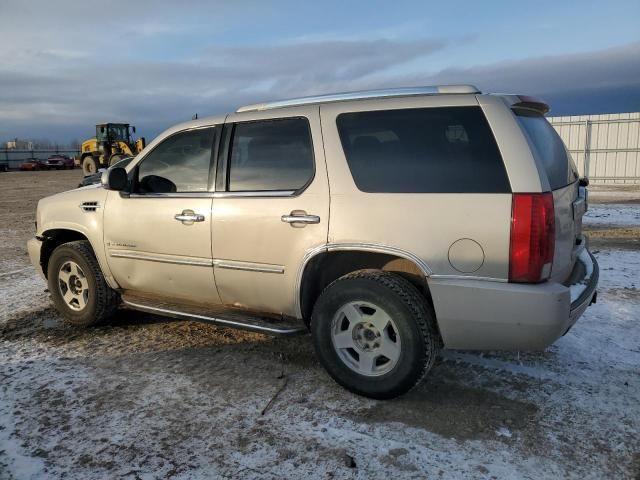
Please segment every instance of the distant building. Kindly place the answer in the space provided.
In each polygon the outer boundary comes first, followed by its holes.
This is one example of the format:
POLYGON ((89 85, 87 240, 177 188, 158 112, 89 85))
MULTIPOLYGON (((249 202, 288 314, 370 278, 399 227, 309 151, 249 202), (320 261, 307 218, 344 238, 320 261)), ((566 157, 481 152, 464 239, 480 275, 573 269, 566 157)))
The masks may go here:
POLYGON ((23 140, 15 139, 16 140, 8 141, 6 143, 6 147, 7 149, 16 150, 33 150, 33 142, 27 140, 23 140))

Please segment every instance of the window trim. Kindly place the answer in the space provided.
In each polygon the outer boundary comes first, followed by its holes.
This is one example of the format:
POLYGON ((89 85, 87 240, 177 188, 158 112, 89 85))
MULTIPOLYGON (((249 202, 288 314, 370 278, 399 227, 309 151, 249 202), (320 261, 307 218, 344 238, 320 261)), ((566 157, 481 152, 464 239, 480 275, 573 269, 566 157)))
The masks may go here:
POLYGON ((211 183, 213 178, 215 178, 215 170, 216 166, 214 160, 220 137, 219 130, 221 130, 222 124, 211 124, 187 128, 175 132, 165 137, 139 160, 132 168, 129 172, 132 176, 128 190, 120 192, 120 196, 124 198, 208 198, 213 193, 211 183), (138 175, 140 166, 156 149, 174 136, 193 131, 206 129, 213 129, 214 137, 212 141, 211 150, 209 161, 209 169, 207 184, 207 190, 199 192, 184 192, 162 193, 143 193, 135 192, 134 189, 138 183, 138 175))
POLYGON ((312 184, 316 177, 317 167, 313 133, 310 123, 309 117, 304 115, 295 115, 291 116, 259 119, 233 122, 225 122, 221 138, 222 138, 217 161, 217 166, 215 184, 215 193, 214 198, 256 198, 263 197, 267 198, 284 197, 296 197, 302 194, 312 184), (296 190, 248 190, 230 191, 230 163, 232 152, 231 146, 233 141, 236 126, 241 124, 275 122, 293 119, 299 119, 305 121, 310 141, 312 165, 312 171, 311 175, 305 184, 296 190))

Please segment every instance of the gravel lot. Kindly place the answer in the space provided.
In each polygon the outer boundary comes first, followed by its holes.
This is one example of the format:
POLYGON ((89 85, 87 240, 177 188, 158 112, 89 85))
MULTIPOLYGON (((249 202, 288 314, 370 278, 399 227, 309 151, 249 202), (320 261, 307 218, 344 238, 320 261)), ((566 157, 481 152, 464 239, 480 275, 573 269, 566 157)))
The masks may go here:
POLYGON ((190 322, 178 322, 133 312, 122 312, 108 325, 81 331, 67 326, 49 305, 44 283, 29 264, 24 242, 34 233, 33 220, 37 199, 75 186, 82 175, 77 171, 0 173, 0 479, 98 478, 253 478, 579 478, 640 478, 640 210, 633 194, 599 196, 585 220, 602 271, 599 298, 572 331, 543 353, 501 353, 445 352, 425 382, 413 392, 397 400, 382 402, 355 397, 333 383, 317 363, 308 337, 277 339, 190 322))

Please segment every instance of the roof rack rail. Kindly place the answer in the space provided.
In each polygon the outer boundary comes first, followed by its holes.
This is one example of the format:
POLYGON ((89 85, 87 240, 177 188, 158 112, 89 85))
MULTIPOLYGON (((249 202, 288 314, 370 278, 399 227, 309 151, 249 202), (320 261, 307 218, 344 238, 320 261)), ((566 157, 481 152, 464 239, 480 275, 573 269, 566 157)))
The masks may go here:
POLYGON ((236 113, 255 111, 260 111, 294 106, 341 101, 376 98, 448 94, 477 94, 481 93, 474 85, 441 85, 437 86, 409 87, 359 91, 329 94, 297 98, 249 105, 243 106, 237 109, 236 113))

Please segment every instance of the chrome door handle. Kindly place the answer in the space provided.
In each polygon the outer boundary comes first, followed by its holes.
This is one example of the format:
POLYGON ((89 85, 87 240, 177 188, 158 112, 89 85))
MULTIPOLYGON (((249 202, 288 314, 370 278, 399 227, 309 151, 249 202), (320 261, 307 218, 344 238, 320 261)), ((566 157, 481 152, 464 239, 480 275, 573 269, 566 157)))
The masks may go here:
POLYGON ((306 212, 299 210, 293 210, 290 214, 286 215, 282 215, 281 220, 283 222, 293 224, 316 224, 320 223, 320 217, 316 215, 307 215, 306 212))
POLYGON ((175 219, 184 223, 202 222, 205 220, 205 216, 201 214, 197 214, 192 210, 183 210, 183 212, 174 216, 175 219))

